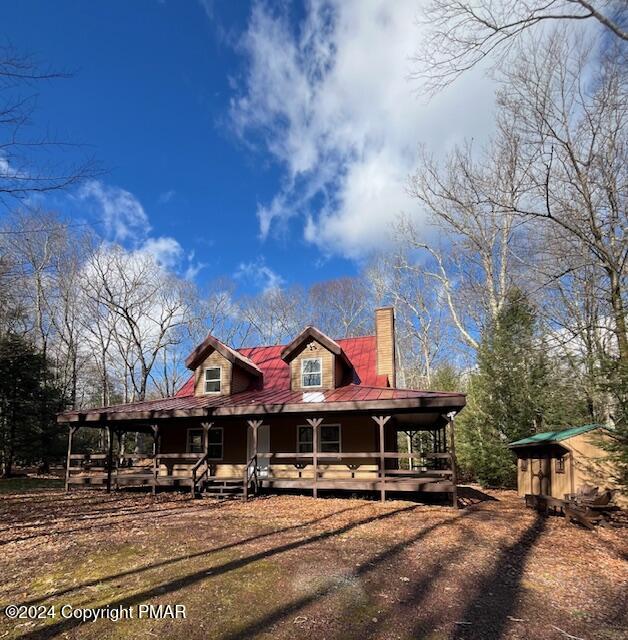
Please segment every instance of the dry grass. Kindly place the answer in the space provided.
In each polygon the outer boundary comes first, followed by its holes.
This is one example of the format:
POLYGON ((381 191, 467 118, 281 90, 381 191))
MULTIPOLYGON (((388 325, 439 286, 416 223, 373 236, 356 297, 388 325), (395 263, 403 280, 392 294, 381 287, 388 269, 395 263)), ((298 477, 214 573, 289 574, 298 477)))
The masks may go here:
POLYGON ((446 506, 425 506, 403 501, 382 503, 355 499, 318 499, 288 496, 218 503, 208 499, 192 501, 187 495, 168 493, 153 497, 145 493, 106 494, 79 490, 68 495, 55 490, 0 495, 0 611, 11 602, 81 607, 134 606, 140 603, 186 604, 187 620, 152 620, 100 621, 80 625, 73 620, 10 621, 0 613, 0 638, 222 638, 315 638, 323 639, 405 638, 585 638, 626 639, 627 529, 601 529, 592 533, 554 517, 545 519, 526 509, 512 492, 492 492, 498 500, 482 502, 458 511, 446 506))

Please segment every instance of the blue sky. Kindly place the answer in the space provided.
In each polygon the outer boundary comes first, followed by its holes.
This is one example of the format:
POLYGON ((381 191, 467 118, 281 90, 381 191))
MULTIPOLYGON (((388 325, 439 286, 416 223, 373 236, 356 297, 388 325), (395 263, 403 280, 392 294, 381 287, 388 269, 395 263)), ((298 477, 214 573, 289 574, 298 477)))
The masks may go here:
POLYGON ((417 144, 424 143, 437 154, 466 137, 483 138, 490 129, 493 96, 489 81, 473 73, 429 104, 416 95, 416 88, 408 79, 413 48, 422 35, 415 22, 417 2, 361 2, 263 3, 156 0, 48 3, 25 0, 0 5, 0 25, 10 25, 3 36, 55 69, 72 72, 74 77, 41 85, 37 121, 65 139, 86 143, 107 172, 76 192, 49 200, 47 204, 74 218, 95 221, 101 235, 130 247, 151 246, 171 268, 204 284, 218 275, 237 275, 245 292, 279 284, 307 283, 356 272, 370 251, 388 246, 390 226, 401 212, 414 217, 428 231, 423 212, 408 198, 403 185, 415 165, 417 144))

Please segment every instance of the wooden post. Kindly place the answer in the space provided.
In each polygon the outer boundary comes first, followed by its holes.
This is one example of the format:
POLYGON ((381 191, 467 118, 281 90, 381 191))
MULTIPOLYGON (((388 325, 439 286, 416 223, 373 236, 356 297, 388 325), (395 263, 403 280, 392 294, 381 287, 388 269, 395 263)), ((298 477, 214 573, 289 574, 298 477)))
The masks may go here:
MULTIPOLYGON (((213 424, 212 422, 202 422, 201 426, 203 430, 203 456, 205 460, 205 464, 207 465, 208 449, 209 449, 208 434, 213 424)), ((194 471, 192 479, 191 488, 191 494, 194 499, 196 492, 196 471, 194 471)))
POLYGON ((252 457, 257 456, 258 438, 258 428, 263 424, 263 420, 249 420, 247 421, 250 426, 252 430, 252 457))
POLYGON ((67 455, 66 467, 65 488, 65 492, 69 492, 69 483, 70 475, 71 459, 73 438, 74 434, 79 428, 74 426, 69 426, 68 440, 67 455))
POLYGON ((455 412, 451 412, 447 415, 449 427, 449 450, 452 473, 452 482, 453 486, 452 495, 452 499, 454 508, 459 509, 457 491, 457 474, 455 448, 454 420, 455 412))
POLYGON ((119 472, 119 468, 122 461, 120 458, 120 453, 122 450, 122 433, 119 429, 115 431, 117 437, 118 445, 118 455, 116 467, 115 480, 114 486, 115 490, 119 490, 119 484, 118 480, 119 472))
MULTIPOLYGON (((252 432, 252 458, 255 458, 254 463, 255 467, 257 467, 258 432, 258 428, 263 424, 263 420, 249 420, 247 421, 251 428, 252 432)), ((246 497, 248 498, 248 464, 249 460, 246 460, 245 477, 245 483, 247 487, 246 497)), ((255 488, 257 488, 259 483, 257 483, 255 488)))
POLYGON ((208 455, 209 444, 208 439, 208 431, 213 427, 213 422, 202 422, 201 425, 203 429, 203 445, 204 455, 206 459, 208 455))
POLYGON ((318 455, 319 431, 319 427, 323 420, 322 418, 315 418, 311 419, 305 419, 312 428, 313 432, 312 445, 313 449, 312 453, 313 473, 313 497, 317 498, 318 494, 318 490, 317 486, 318 480, 318 455))
POLYGON ((153 432, 153 480, 152 491, 153 495, 156 495, 157 485, 157 481, 159 470, 158 460, 159 450, 159 427, 156 423, 150 426, 153 432))
POLYGON ((107 471, 106 490, 109 494, 111 491, 111 479, 112 475, 113 455, 113 429, 110 425, 108 428, 108 433, 109 437, 108 442, 107 465, 107 471))
POLYGON ((391 416, 371 416, 374 421, 379 425, 379 447, 380 451, 379 462, 380 492, 380 498, 383 503, 385 499, 385 448, 384 425, 390 420, 391 416))

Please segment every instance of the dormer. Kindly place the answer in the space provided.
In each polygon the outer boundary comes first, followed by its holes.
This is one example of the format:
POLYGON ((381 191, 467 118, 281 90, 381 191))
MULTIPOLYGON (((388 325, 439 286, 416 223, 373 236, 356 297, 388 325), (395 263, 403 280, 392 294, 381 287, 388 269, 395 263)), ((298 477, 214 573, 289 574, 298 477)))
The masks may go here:
POLYGON ((229 347, 210 334, 208 334, 207 338, 189 355, 185 362, 186 366, 194 372, 194 396, 208 396, 229 395, 252 389, 261 388, 263 380, 263 375, 259 367, 246 357, 229 347))
POLYGON ((336 388, 350 381, 353 368, 349 360, 339 344, 314 327, 308 326, 288 345, 281 351, 281 357, 290 367, 291 391, 315 391, 336 388))

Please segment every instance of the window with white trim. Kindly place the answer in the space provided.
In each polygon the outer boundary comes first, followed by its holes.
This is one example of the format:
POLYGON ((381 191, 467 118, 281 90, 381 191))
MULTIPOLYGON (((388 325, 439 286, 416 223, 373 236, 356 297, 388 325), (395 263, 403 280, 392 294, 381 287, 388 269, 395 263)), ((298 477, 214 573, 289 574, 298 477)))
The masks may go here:
POLYGON ((222 367, 218 366, 219 367, 209 367, 204 370, 204 393, 220 393, 221 389, 221 379, 222 367))
POLYGON ((322 387, 322 358, 306 358, 301 361, 301 385, 303 388, 322 387))
MULTIPOLYGON (((318 453, 341 453, 341 442, 340 425, 321 425, 319 428, 319 436, 318 453)), ((297 453, 309 453, 313 452, 313 427, 300 424, 297 428, 297 453)))

